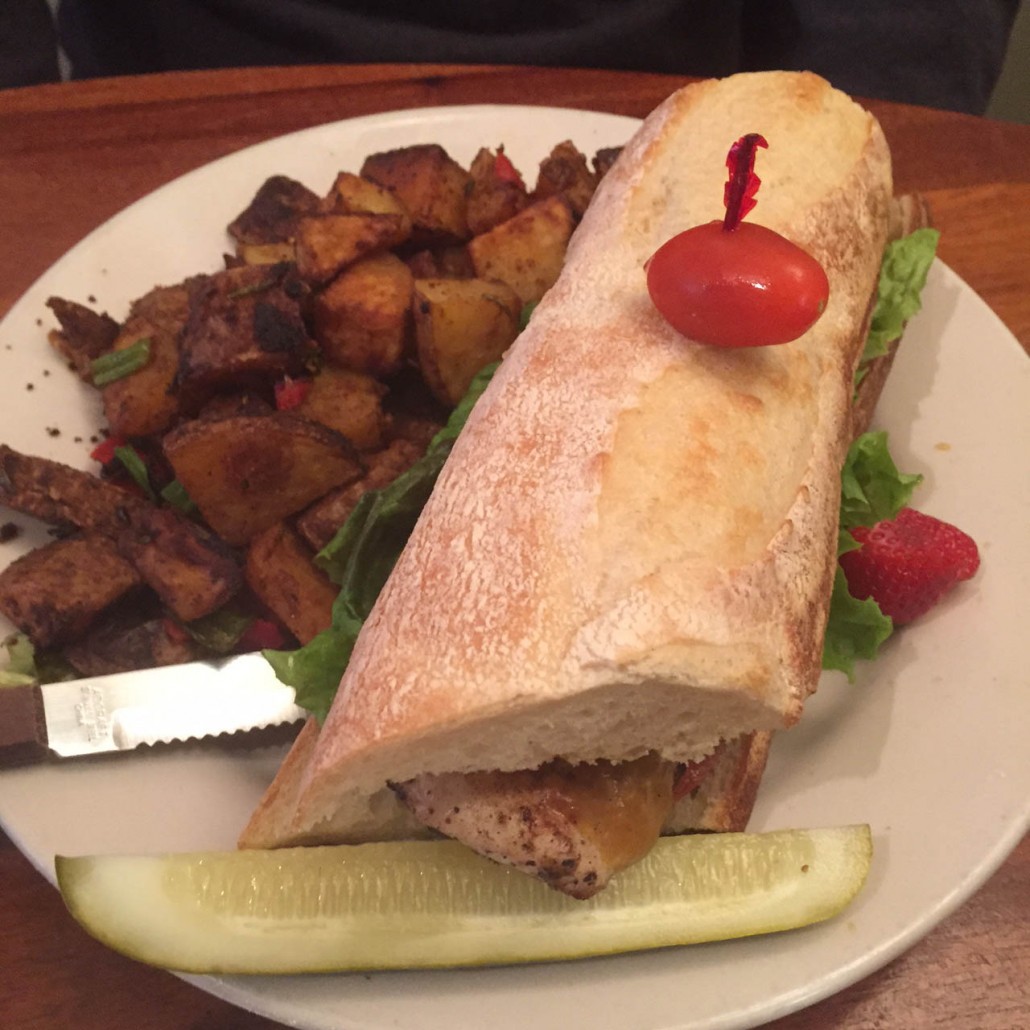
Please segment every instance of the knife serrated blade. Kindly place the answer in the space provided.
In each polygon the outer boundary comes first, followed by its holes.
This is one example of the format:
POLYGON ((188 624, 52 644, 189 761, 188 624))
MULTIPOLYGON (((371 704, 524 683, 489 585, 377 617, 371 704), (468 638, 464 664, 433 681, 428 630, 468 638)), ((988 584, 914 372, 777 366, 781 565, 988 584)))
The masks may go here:
POLYGON ((295 703, 294 689, 279 682, 261 654, 247 654, 215 662, 197 662, 49 684, 0 688, 0 757, 19 762, 51 754, 63 758, 130 750, 144 744, 165 743, 252 731, 299 722, 307 713, 295 703))

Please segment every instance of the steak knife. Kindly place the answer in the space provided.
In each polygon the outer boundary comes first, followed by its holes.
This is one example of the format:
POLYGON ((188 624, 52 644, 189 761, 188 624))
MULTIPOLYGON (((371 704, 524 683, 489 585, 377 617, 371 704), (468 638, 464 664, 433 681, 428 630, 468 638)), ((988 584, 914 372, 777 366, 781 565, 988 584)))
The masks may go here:
POLYGON ((20 764, 49 757, 69 758, 132 750, 144 745, 199 739, 227 734, 246 734, 260 744, 272 735, 256 732, 294 725, 308 714, 295 703, 295 691, 277 680, 271 666, 256 652, 213 662, 204 661, 47 684, 0 687, 0 764, 20 764))

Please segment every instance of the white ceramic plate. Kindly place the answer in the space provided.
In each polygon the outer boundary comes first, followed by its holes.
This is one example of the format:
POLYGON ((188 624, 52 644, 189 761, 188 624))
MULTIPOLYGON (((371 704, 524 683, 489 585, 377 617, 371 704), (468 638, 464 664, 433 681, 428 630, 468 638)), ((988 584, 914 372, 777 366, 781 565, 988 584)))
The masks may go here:
MULTIPOLYGON (((849 685, 839 675, 826 676, 801 725, 777 742, 753 821, 754 829, 870 822, 877 846, 870 882, 855 904, 837 921, 797 932, 734 942, 564 964, 467 971, 269 978, 190 978, 201 988, 294 1026, 356 1030, 452 1030, 489 1024, 496 1030, 711 1028, 754 1026, 829 995, 888 962, 954 909, 989 876, 1030 825, 1030 695, 1025 668, 1025 614, 1028 597, 1030 481, 1025 472, 1030 435, 1030 364, 1009 332, 963 282, 939 263, 931 274, 923 312, 912 324, 879 410, 901 467, 926 474, 917 505, 966 528, 982 546, 983 570, 934 613, 894 639, 884 656, 849 685)), ((564 110, 515 107, 468 107, 392 113, 315 128, 242 151, 184 176, 134 205, 89 236, 37 282, 0 325, 0 439, 17 448, 88 467, 86 438, 102 424, 95 401, 48 351, 46 297, 92 298, 117 317, 151 285, 218 267, 227 225, 269 173, 289 173, 321 193, 339 169, 357 169, 365 153, 418 141, 440 142, 462 163, 481 145, 503 144, 518 166, 529 171, 553 144, 569 137, 587 152, 624 142, 637 123, 627 118, 564 110)), ((54 853, 152 852, 229 847, 277 766, 281 751, 233 755, 209 744, 179 751, 0 773, 0 820, 24 852, 51 880, 54 853)), ((5 548, 4 561, 44 534, 39 530, 5 548)))

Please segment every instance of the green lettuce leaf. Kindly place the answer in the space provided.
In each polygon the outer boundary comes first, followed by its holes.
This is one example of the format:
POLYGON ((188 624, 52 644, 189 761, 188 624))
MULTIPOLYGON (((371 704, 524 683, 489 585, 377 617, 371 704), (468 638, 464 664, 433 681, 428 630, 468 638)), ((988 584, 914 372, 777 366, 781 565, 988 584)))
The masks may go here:
POLYGON ((28 637, 21 633, 14 633, 1 642, 7 653, 7 664, 0 669, 0 687, 9 686, 31 685, 39 681, 36 668, 34 648, 28 637))
POLYGON ((900 474, 889 452, 886 432, 868 432, 857 438, 849 450, 841 475, 842 485, 840 522, 843 529, 848 530, 858 526, 870 526, 884 519, 893 518, 909 501, 914 488, 922 481, 922 475, 900 474))
POLYGON ((314 559, 341 588, 333 607, 332 625, 297 651, 263 651, 280 681, 295 688, 298 703, 322 721, 326 716, 360 630, 407 541, 453 446, 471 411, 498 367, 496 362, 481 370, 441 431, 432 440, 424 457, 385 488, 365 493, 333 539, 314 559))
MULTIPOLYGON (((849 450, 841 475, 842 484, 838 556, 861 546, 849 530, 859 526, 871 526, 884 519, 893 518, 909 501, 914 488, 923 477, 899 472, 889 452, 886 432, 870 432, 857 438, 849 450)), ((853 680, 855 659, 874 659, 879 648, 893 632, 893 623, 872 599, 857 600, 850 594, 843 571, 838 565, 833 585, 822 662, 823 668, 841 670, 853 680)))
POLYGON ((929 228, 922 228, 886 246, 878 282, 877 296, 862 362, 888 353, 890 343, 901 336, 906 322, 921 309, 921 296, 935 254, 940 232, 929 228))
POLYGON ((876 657, 879 648, 893 632, 893 621, 882 612, 873 599, 857 600, 850 594, 843 570, 838 566, 835 573, 823 651, 822 668, 843 671, 853 680, 855 659, 871 660, 876 657))

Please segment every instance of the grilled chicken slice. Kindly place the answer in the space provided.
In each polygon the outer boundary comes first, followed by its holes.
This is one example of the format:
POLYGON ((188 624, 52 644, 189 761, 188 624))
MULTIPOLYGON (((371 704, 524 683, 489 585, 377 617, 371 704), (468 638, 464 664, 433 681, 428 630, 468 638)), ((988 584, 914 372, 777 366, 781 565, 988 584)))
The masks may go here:
POLYGON ((576 898, 586 899, 601 891, 613 874, 645 856, 655 843, 673 803, 673 786, 678 766, 650 754, 633 762, 571 765, 558 759, 534 770, 423 775, 392 787, 420 822, 458 840, 484 856, 515 867, 576 898))

